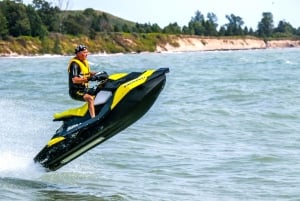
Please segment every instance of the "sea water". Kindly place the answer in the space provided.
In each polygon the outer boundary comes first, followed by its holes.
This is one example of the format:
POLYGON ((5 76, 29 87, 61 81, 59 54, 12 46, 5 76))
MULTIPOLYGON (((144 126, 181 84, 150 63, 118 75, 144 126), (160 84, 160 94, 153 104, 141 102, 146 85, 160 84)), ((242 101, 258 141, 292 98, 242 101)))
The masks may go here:
POLYGON ((68 97, 68 84, 67 65, 71 57, 56 56, 0 58, 1 77, 0 98, 0 200, 140 200, 144 201, 161 200, 167 201, 184 200, 267 200, 300 200, 300 49, 286 49, 176 53, 113 55, 90 55, 89 60, 93 71, 105 71, 109 74, 123 72, 141 71, 163 67, 170 67, 165 87, 155 103, 146 115, 128 128, 55 172, 46 172, 32 160, 52 136, 61 123, 51 121, 54 113, 83 104, 68 97))

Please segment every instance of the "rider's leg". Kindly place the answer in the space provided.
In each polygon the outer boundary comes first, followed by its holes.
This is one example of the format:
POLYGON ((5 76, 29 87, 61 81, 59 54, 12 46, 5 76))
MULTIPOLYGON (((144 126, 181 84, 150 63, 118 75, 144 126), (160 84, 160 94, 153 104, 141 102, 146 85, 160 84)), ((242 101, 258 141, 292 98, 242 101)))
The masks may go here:
POLYGON ((83 97, 83 98, 88 104, 89 111, 91 118, 94 118, 95 116, 94 99, 93 96, 89 95, 90 94, 85 94, 83 97))

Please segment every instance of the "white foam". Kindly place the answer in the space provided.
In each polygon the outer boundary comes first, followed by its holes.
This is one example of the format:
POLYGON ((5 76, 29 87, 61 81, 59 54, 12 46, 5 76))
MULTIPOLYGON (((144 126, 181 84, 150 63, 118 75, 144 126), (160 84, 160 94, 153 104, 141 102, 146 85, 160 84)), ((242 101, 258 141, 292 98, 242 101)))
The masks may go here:
POLYGON ((45 170, 41 167, 33 162, 32 158, 28 156, 23 156, 16 152, 6 151, 8 152, 1 152, 0 155, 0 177, 11 177, 26 178, 26 179, 39 177, 39 176, 45 172, 45 170))
POLYGON ((19 102, 17 103, 11 100, 6 99, 2 99, 0 102, 0 107, 3 108, 0 112, 0 116, 6 117, 0 119, 0 134, 1 132, 0 139, 1 144, 0 147, 0 177, 16 177, 26 179, 30 178, 34 178, 45 171, 36 164, 34 164, 33 157, 39 150, 43 146, 42 142, 46 140, 47 136, 42 134, 45 132, 43 129, 48 129, 44 122, 40 120, 41 118, 22 103, 19 102), (38 131, 42 131, 39 134, 38 131))

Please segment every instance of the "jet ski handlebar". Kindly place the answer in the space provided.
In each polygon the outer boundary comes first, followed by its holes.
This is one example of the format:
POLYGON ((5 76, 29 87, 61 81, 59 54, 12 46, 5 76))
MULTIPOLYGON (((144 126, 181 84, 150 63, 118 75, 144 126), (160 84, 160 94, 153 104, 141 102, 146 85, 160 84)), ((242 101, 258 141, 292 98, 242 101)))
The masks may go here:
POLYGON ((92 81, 102 81, 108 79, 108 75, 107 72, 103 71, 99 72, 98 72, 94 75, 88 78, 90 79, 87 80, 92 81))

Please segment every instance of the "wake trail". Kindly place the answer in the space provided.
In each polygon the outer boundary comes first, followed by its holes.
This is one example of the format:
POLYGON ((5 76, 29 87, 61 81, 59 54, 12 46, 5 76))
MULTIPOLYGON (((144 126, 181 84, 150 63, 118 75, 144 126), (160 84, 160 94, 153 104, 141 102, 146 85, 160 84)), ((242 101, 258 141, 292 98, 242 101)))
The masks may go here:
POLYGON ((32 110, 32 105, 26 103, 21 101, 16 101, 8 99, 0 99, 0 106, 2 109, 0 112, 0 143, 1 141, 0 150, 0 177, 13 177, 25 179, 33 179, 38 177, 46 171, 38 165, 34 163, 33 158, 38 151, 44 144, 49 135, 45 134, 50 130, 46 121, 41 118, 41 115, 32 110))

